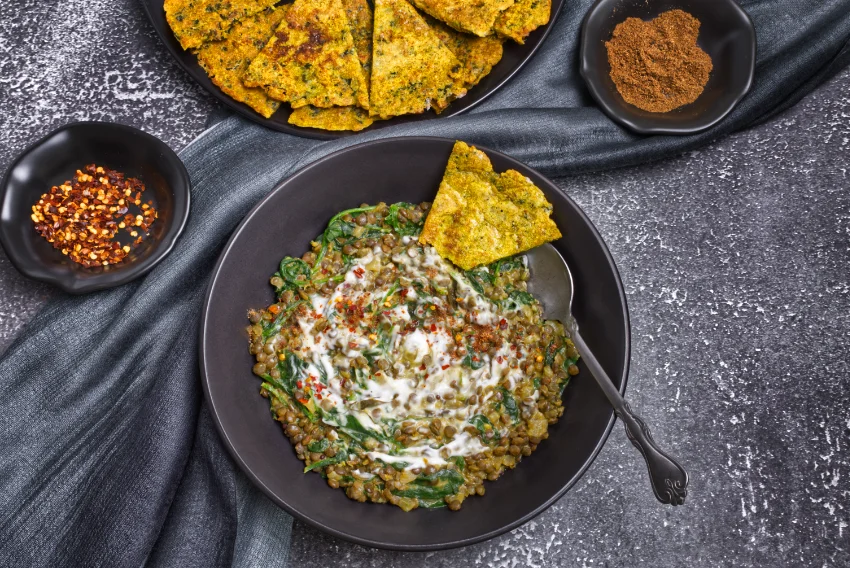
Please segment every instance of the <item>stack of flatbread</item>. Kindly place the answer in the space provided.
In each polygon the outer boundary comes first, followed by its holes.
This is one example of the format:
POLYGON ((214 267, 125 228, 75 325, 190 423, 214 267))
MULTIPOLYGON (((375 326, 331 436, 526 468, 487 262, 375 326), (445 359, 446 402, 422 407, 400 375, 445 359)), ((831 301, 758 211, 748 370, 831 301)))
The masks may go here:
POLYGON ((289 122, 296 125, 331 130, 363 130, 375 121, 406 114, 418 114, 432 108, 439 113, 487 75, 503 55, 502 42, 508 37, 521 44, 530 32, 549 21, 552 0, 411 0, 373 0, 374 11, 368 0, 299 0, 275 7, 280 0, 164 0, 165 17, 183 48, 195 51, 200 64, 222 92, 268 118, 286 101, 293 107, 289 122))

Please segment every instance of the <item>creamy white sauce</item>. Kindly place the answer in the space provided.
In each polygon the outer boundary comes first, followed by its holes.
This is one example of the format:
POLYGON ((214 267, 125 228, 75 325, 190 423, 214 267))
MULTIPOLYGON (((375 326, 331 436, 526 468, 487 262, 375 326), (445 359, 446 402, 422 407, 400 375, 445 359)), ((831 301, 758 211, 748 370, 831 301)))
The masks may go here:
MULTIPOLYGON (((389 464, 404 462, 406 470, 446 464, 449 457, 474 455, 485 449, 478 437, 465 431, 470 416, 490 411, 494 387, 506 378, 514 386, 523 375, 518 366, 512 368, 508 362, 523 358, 522 348, 513 351, 506 341, 492 356, 481 352, 480 369, 471 369, 463 364, 463 357, 456 353, 452 327, 460 328, 465 324, 443 296, 421 297, 414 285, 400 286, 397 281, 374 285, 383 253, 378 246, 364 257, 357 259, 330 294, 314 294, 309 299, 312 309, 297 320, 303 335, 300 354, 312 379, 326 383, 317 402, 324 409, 335 413, 333 420, 343 424, 349 415, 356 417, 363 427, 389 438, 396 427, 405 421, 417 421, 417 427, 427 427, 434 418, 455 429, 455 435, 442 446, 430 438, 401 449, 380 443, 366 455, 389 464), (366 356, 387 361, 387 368, 370 375, 354 369, 353 361, 366 356), (404 329, 414 319, 422 319, 422 310, 447 314, 436 323, 404 329), (446 408, 447 399, 465 402, 458 409, 446 408), (354 324, 348 316, 350 309, 363 314, 354 324), (327 320, 327 327, 319 332, 315 328, 321 317, 327 320), (477 395, 477 404, 466 403, 473 395, 477 395), (415 314, 410 311, 413 305, 419 306, 415 314)), ((422 253, 406 250, 391 257, 406 282, 429 282, 438 288, 448 289, 454 279, 458 297, 478 325, 497 325, 502 317, 497 306, 477 292, 461 274, 428 245, 422 253)), ((414 240, 405 236, 401 241, 409 246, 414 240)))

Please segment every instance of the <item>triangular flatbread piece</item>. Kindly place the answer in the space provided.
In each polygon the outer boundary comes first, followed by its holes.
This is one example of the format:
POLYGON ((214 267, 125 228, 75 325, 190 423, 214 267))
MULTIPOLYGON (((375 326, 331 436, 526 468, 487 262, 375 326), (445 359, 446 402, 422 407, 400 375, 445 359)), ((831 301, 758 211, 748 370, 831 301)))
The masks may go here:
POLYGON ((483 37, 492 34, 494 22, 499 13, 511 6, 515 0, 413 0, 414 4, 420 9, 456 29, 483 37))
POLYGON ((475 85, 492 70, 493 66, 501 60, 503 53, 503 40, 495 35, 480 37, 460 32, 429 16, 425 16, 425 20, 440 39, 457 58, 461 66, 460 78, 468 88, 475 85))
POLYGON ((552 207, 541 190, 519 172, 511 169, 502 174, 495 173, 486 154, 458 140, 455 145, 438 192, 425 223, 419 242, 433 245, 440 255, 466 270, 523 252, 561 237, 561 233, 551 218, 552 207))
POLYGON ((362 66, 357 56, 347 16, 339 0, 296 0, 286 11, 282 22, 269 42, 247 68, 244 84, 250 87, 263 87, 272 98, 292 103, 293 108, 310 105, 322 108, 357 105, 368 108, 368 89, 362 66))
POLYGON ((234 23, 260 12, 269 7, 273 6, 278 0, 165 0, 163 5, 167 21, 183 49, 191 49, 200 47, 205 42, 221 40, 234 23))
POLYGON ((410 4, 403 0, 375 0, 375 8, 370 113, 385 119, 396 115, 422 113, 431 106, 442 108, 451 100, 465 94, 460 74, 460 65, 457 59, 410 4))
POLYGON ((268 40, 280 22, 286 7, 277 9, 271 8, 245 19, 231 27, 223 41, 205 43, 196 52, 199 63, 218 87, 233 99, 246 104, 264 117, 268 118, 280 107, 280 102, 267 96, 263 89, 245 87, 242 81, 246 70, 251 60, 259 53, 260 49, 268 40))
POLYGON ((516 0, 515 4, 499 14, 494 24, 494 29, 499 35, 510 38, 520 44, 524 44, 525 38, 533 31, 539 27, 548 23, 551 15, 551 0, 516 0))

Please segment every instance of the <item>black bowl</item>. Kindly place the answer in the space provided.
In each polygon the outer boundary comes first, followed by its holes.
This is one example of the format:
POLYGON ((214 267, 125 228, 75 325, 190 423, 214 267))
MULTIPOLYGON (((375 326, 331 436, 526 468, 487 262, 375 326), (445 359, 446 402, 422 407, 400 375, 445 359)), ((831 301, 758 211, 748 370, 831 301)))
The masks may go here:
POLYGON ((709 128, 726 117, 751 88, 754 74, 756 50, 755 29, 747 13, 733 0, 598 0, 588 11, 583 23, 580 53, 582 75, 594 99, 613 120, 640 134, 693 134, 709 128), (615 26, 630 16, 648 20, 671 9, 680 9, 690 13, 702 22, 697 44, 712 57, 714 68, 704 91, 695 102, 666 113, 653 113, 642 110, 626 102, 618 92, 611 78, 605 43, 611 38, 615 26))
POLYGON ((35 143, 13 162, 0 185, 0 241, 14 267, 28 277, 50 283, 72 294, 81 294, 124 284, 146 273, 167 255, 173 247, 188 218, 190 199, 190 180, 183 163, 165 143, 146 133, 126 125, 98 122, 80 122, 63 126, 35 143), (75 171, 91 163, 117 170, 142 181, 146 187, 145 198, 153 201, 159 217, 152 225, 150 235, 121 262, 111 266, 87 268, 69 259, 37 233, 30 218, 32 206, 52 187, 72 178, 75 171))
MULTIPOLYGON (((435 138, 395 138, 355 145, 318 161, 283 182, 249 213, 222 252, 207 292, 200 332, 200 358, 204 393, 222 438, 238 465, 268 497, 297 518, 331 534, 367 546, 403 550, 435 550, 467 545, 499 535, 531 519, 561 497, 585 472, 606 441, 614 420, 612 408, 584 366, 578 378, 572 381, 565 395, 565 415, 531 457, 487 486, 487 495, 466 500, 461 511, 418 510, 408 513, 389 505, 364 504, 349 500, 341 490, 332 490, 317 473, 306 474, 278 423, 271 418, 267 400, 259 395, 260 382, 252 374, 252 358, 248 352, 246 310, 271 304, 275 298, 268 281, 283 255, 301 255, 336 212, 363 203, 433 200, 455 141, 435 138)), ((630 340, 626 299, 614 262, 595 228, 576 204, 539 173, 503 154, 482 148, 490 157, 497 171, 515 168, 542 188, 554 206, 554 218, 566 235, 554 244, 571 266, 575 280, 575 314, 587 342, 622 393, 626 385, 630 340)))
MULTIPOLYGON (((142 0, 142 4, 159 36, 168 50, 180 66, 200 85, 214 97, 242 116, 269 128, 303 137, 327 140, 358 134, 354 132, 336 132, 296 126, 287 123, 291 110, 285 102, 270 118, 266 119, 246 105, 231 98, 213 83, 198 63, 196 55, 181 48, 167 22, 163 8, 163 0, 142 0)), ((546 38, 561 10, 564 0, 552 0, 550 22, 534 31, 526 38, 524 46, 509 40, 504 43, 504 56, 493 68, 489 74, 463 97, 454 101, 439 115, 431 111, 416 115, 407 115, 376 122, 366 130, 372 130, 415 121, 430 120, 458 115, 478 105, 509 81, 531 58, 546 38)), ((292 0, 286 0, 281 3, 288 3, 292 0)))

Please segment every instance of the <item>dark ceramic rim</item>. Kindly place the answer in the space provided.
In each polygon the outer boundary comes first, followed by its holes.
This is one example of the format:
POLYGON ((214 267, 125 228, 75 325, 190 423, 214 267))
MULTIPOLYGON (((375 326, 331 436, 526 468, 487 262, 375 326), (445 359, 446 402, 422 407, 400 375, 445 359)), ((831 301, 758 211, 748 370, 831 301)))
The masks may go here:
MULTIPOLYGON (((195 76, 195 70, 191 69, 183 60, 182 54, 175 48, 173 40, 165 34, 171 34, 170 29, 163 29, 157 24, 149 5, 149 0, 141 0, 142 5, 157 35, 172 57, 189 76, 207 92, 230 109, 243 117, 268 128, 302 137, 323 140, 332 140, 361 133, 359 132, 332 132, 319 129, 276 123, 263 117, 246 105, 238 102, 228 96, 217 87, 201 83, 195 76)), ((458 109, 453 109, 451 104, 441 115, 430 116, 427 120, 452 117, 462 114, 478 106, 498 91, 514 77, 529 62, 544 43, 564 6, 564 0, 553 0, 553 8, 549 23, 543 26, 542 35, 527 55, 502 81, 480 94, 479 98, 468 106, 458 109)), ((396 124, 377 122, 378 128, 389 127, 396 124)), ((368 132, 377 129, 369 126, 361 132, 368 132)))
POLYGON ((111 128, 124 135, 145 138, 161 148, 181 176, 183 182, 179 187, 171 188, 176 192, 181 191, 185 193, 185 204, 181 215, 175 219, 149 256, 137 263, 133 263, 120 273, 103 274, 102 278, 90 277, 82 284, 77 276, 60 277, 49 271, 35 269, 33 263, 24 261, 8 243, 4 222, 0 221, 0 242, 11 264, 22 274, 31 279, 51 284, 68 293, 78 295, 107 289, 125 284, 148 273, 172 251, 188 220, 191 202, 191 184, 189 175, 182 161, 170 147, 158 138, 139 129, 124 124, 98 121, 78 121, 63 125, 34 142, 21 152, 8 167, 0 183, 0 212, 4 207, 9 191, 8 183, 11 174, 25 157, 60 133, 80 127, 96 127, 111 128))
POLYGON ((601 88, 596 81, 586 54, 591 40, 588 30, 590 19, 605 0, 596 0, 588 10, 583 20, 581 28, 580 53, 580 73, 592 97, 600 107, 611 119, 638 134, 651 135, 686 135, 700 133, 716 125, 728 116, 750 91, 754 80, 757 44, 754 25, 751 16, 734 0, 722 0, 722 4, 731 9, 736 11, 745 18, 753 32, 752 37, 750 57, 750 64, 747 83, 741 91, 731 102, 726 110, 715 119, 694 127, 654 126, 643 127, 637 124, 629 113, 623 113, 611 107, 601 95, 601 88))
MULTIPOLYGON (((325 167, 333 162, 339 155, 364 147, 404 141, 429 141, 454 142, 448 138, 420 136, 388 138, 356 144, 327 155, 278 183, 272 191, 248 212, 235 230, 220 254, 206 289, 199 332, 198 356, 205 401, 209 405, 215 426, 228 451, 240 468, 263 493, 277 505, 301 521, 335 537, 364 546, 395 551, 431 551, 452 549, 471 545, 491 539, 526 523, 550 507, 578 482, 595 460, 609 437, 617 417, 613 413, 602 435, 591 453, 577 473, 544 503, 531 512, 497 529, 476 537, 432 545, 400 545, 356 537, 318 522, 292 508, 280 499, 255 475, 234 446, 220 422, 209 390, 204 346, 207 333, 207 322, 213 290, 220 275, 220 269, 234 242, 241 237, 244 228, 255 214, 278 193, 286 190, 288 185, 311 170, 325 167)), ((619 392, 624 395, 629 373, 631 346, 631 329, 626 295, 619 272, 607 246, 596 228, 584 212, 573 200, 539 172, 507 155, 480 145, 475 146, 489 155, 497 155, 509 162, 512 168, 530 171, 545 180, 572 205, 590 229, 605 254, 605 261, 616 279, 624 325, 624 365, 619 392)))

